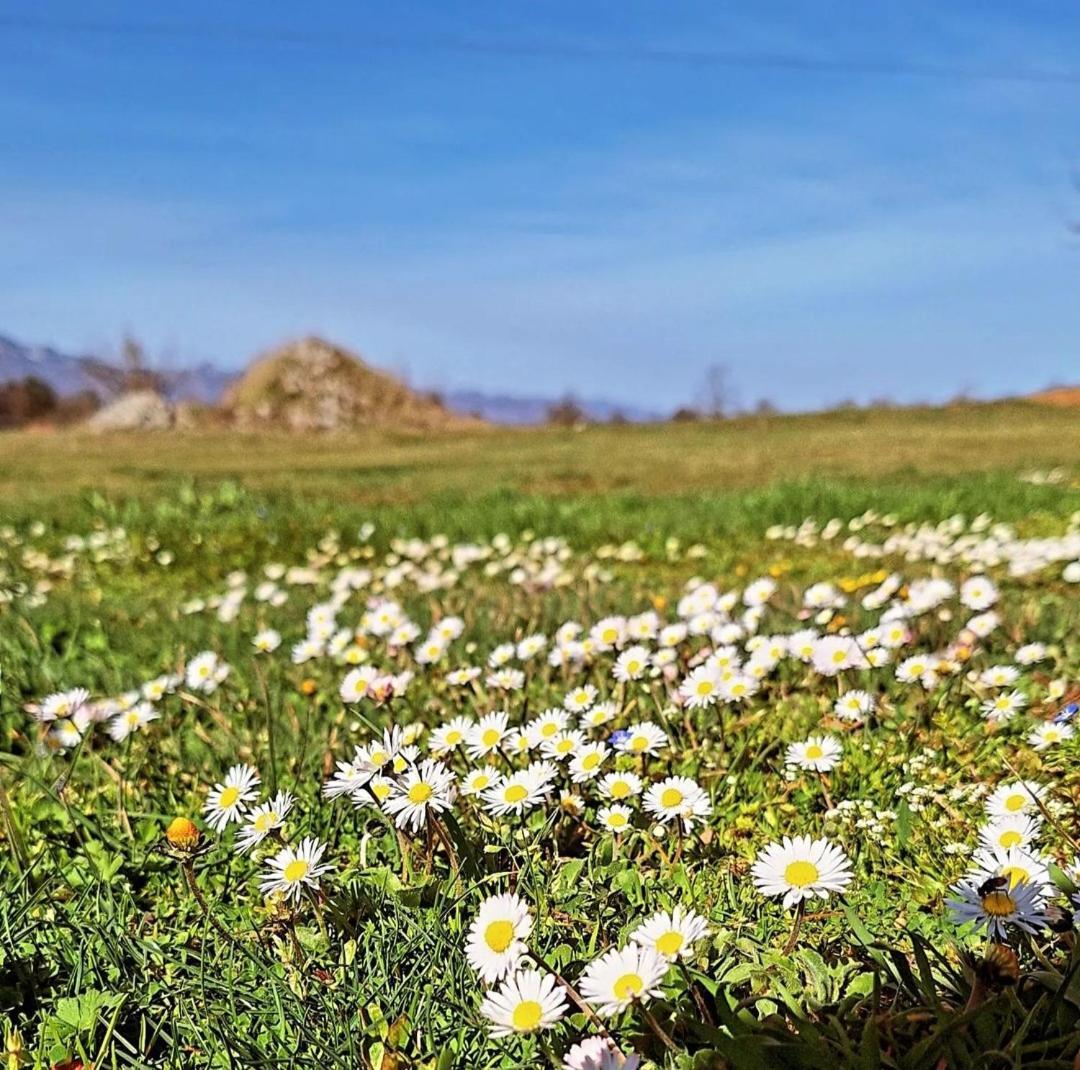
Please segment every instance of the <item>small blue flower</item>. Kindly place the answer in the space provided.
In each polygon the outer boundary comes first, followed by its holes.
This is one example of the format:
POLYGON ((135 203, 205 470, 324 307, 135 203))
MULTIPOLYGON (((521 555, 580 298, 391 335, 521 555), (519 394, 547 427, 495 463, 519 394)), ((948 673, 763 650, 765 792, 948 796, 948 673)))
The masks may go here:
POLYGON ((630 732, 625 729, 620 729, 611 733, 608 738, 608 743, 612 746, 616 747, 630 738, 630 732))
POLYGON ((1076 703, 1070 703, 1060 709, 1053 719, 1053 723, 1058 725, 1070 723, 1080 711, 1080 706, 1076 703))

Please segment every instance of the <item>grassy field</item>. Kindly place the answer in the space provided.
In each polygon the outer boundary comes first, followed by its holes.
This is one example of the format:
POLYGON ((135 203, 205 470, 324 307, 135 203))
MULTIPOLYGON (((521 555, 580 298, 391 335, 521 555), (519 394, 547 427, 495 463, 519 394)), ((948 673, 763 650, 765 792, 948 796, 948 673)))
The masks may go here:
POLYGON ((344 436, 238 435, 221 431, 164 435, 0 434, 0 501, 39 499, 80 489, 127 492, 152 489, 182 478, 233 480, 255 488, 370 502, 420 501, 435 493, 471 495, 502 489, 548 494, 630 491, 653 494, 761 487, 772 483, 826 478, 919 480, 928 477, 1044 468, 1074 464, 1080 453, 1079 410, 1014 402, 938 409, 872 409, 794 416, 756 417, 712 423, 564 429, 488 429, 475 432, 424 436, 376 432, 344 436))
MULTIPOLYGON (((1072 1067, 1080 1046, 1080 955, 1072 928, 1046 929, 1048 910, 1073 911, 1080 856, 1078 736, 1050 739, 1080 666, 1075 589, 1078 427, 1071 413, 1020 404, 743 420, 708 426, 481 432, 451 438, 0 435, 0 838, 0 992, 10 1066, 480 1068, 644 1065, 691 1070, 806 1068, 1072 1067), (760 877, 771 844, 798 835, 828 841, 846 860, 829 896, 785 904, 760 877), (496 962, 490 922, 517 895, 504 977, 482 977, 474 948, 496 962), (327 871, 270 893, 308 836, 324 846, 327 871), (238 763, 257 769, 260 781, 229 815, 216 790, 238 763), (294 796, 289 813, 246 851, 256 811, 283 790, 294 796), (506 734, 491 747, 477 728, 461 744, 446 731, 506 710, 506 734), (958 894, 1004 926, 990 938, 947 905, 958 894), (685 925, 675 907, 700 919, 676 960, 659 936, 685 925), (1020 829, 1019 849, 980 857, 979 844, 1020 829), (1064 482, 1036 486, 1019 475, 1063 465, 1064 482), (525 808, 503 812, 497 792, 521 782, 525 808), (475 794, 472 775, 490 765, 507 781, 475 794), (382 765, 371 751, 391 725, 404 733, 385 742, 398 756, 382 765), (687 703, 704 669, 722 697, 687 703), (642 782, 621 804, 605 774, 642 782), (836 746, 835 763, 819 771, 809 746, 836 746), (336 799, 323 790, 344 767, 354 777, 336 799), (379 678, 363 695, 350 674, 365 665, 379 678), (1013 825, 1009 789, 1022 779, 1039 797, 1022 793, 1013 825), (593 1062, 573 1046, 589 1036, 606 1048, 593 1062), (865 710, 853 716, 838 701, 865 691, 865 710), (76 687, 90 694, 63 707, 49 697, 76 687), (252 639, 273 630, 281 646, 260 653, 252 639), (607 951, 623 956, 610 976, 596 964, 607 951), (448 773, 457 795, 434 809, 448 773), (848 659, 838 672, 825 657, 840 645, 848 659), (600 773, 572 766, 595 752, 600 773)), ((787 858, 777 872, 789 889, 815 889, 787 858)))

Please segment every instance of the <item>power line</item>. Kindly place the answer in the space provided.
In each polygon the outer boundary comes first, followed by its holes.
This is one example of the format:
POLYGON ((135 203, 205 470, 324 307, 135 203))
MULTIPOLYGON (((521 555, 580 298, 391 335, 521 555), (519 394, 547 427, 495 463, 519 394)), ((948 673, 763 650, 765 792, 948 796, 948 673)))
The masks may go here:
POLYGON ((828 58, 786 53, 642 46, 608 46, 585 42, 498 40, 430 35, 410 37, 361 32, 317 32, 293 29, 151 22, 126 22, 99 20, 52 20, 26 16, 0 16, 0 30, 39 34, 135 37, 322 48, 372 53, 402 52, 606 62, 624 61, 660 65, 708 68, 784 70, 814 73, 896 77, 916 77, 975 82, 1001 82, 1080 86, 1080 72, 985 66, 952 66, 904 60, 849 58, 828 58))

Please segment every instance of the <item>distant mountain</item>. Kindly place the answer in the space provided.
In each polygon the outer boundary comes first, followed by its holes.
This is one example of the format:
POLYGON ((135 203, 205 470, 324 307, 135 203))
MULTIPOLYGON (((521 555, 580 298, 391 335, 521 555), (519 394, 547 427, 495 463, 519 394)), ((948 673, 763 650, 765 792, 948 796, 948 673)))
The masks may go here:
MULTIPOLYGON (((61 396, 70 396, 83 391, 94 391, 104 401, 110 400, 109 391, 93 373, 93 369, 107 364, 98 358, 65 354, 46 346, 25 345, 0 335, 0 383, 35 376, 47 383, 61 396)), ((545 422, 549 408, 560 399, 487 393, 474 390, 455 390, 443 395, 444 404, 451 412, 464 416, 475 416, 487 422, 508 425, 539 424, 545 422)), ((202 363, 193 367, 162 371, 166 378, 165 398, 170 402, 189 401, 218 406, 244 373, 225 371, 209 363, 202 363)), ((650 422, 664 419, 664 415, 656 411, 594 399, 574 399, 591 421, 606 422, 619 418, 634 422, 650 422)))
MULTIPOLYGON (((85 391, 91 391, 108 401, 109 390, 101 378, 94 375, 94 368, 107 368, 109 363, 94 357, 65 354, 46 346, 25 345, 0 335, 0 383, 33 376, 45 382, 63 398, 85 391)), ((163 394, 169 402, 190 401, 215 405, 238 376, 235 372, 225 372, 207 362, 190 368, 174 370, 157 369, 165 376, 166 384, 163 394)))
POLYGON ((92 358, 68 356, 48 347, 23 345, 0 335, 0 383, 32 376, 44 381, 62 396, 70 396, 85 390, 93 390, 97 386, 89 371, 93 364, 92 358))
MULTIPOLYGON (((478 391, 459 390, 442 395, 448 407, 462 413, 476 415, 490 423, 517 425, 541 424, 545 422, 549 408, 560 400, 555 398, 527 397, 485 393, 478 391)), ((665 417, 656 411, 618 404, 603 400, 574 398, 576 402, 591 421, 606 422, 619 418, 635 423, 661 421, 665 417)))

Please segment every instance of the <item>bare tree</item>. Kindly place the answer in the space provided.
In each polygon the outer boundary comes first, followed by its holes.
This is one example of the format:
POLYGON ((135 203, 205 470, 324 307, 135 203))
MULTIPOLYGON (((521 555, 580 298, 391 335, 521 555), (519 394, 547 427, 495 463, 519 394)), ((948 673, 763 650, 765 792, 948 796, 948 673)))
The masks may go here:
POLYGON ((736 403, 735 392, 729 367, 723 363, 713 363, 707 370, 705 376, 703 413, 710 418, 721 419, 733 411, 736 403))
POLYGON ((106 395, 111 396, 142 390, 150 390, 161 393, 168 387, 166 377, 148 366, 145 348, 133 335, 125 334, 121 343, 119 358, 116 362, 98 359, 88 361, 84 369, 100 386, 106 395))

